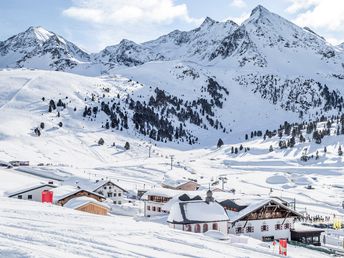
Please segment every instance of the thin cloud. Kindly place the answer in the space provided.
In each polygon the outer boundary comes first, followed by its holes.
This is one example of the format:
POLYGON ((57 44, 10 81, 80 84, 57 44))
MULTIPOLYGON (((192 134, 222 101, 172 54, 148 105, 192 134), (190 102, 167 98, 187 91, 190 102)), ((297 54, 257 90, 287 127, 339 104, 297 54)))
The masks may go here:
POLYGON ((245 1, 243 0, 232 0, 231 2, 231 6, 233 6, 239 8, 243 8, 247 7, 247 5, 245 1))
POLYGON ((112 24, 135 23, 139 22, 155 24, 166 23, 170 23, 177 19, 185 22, 198 24, 201 20, 190 17, 186 4, 180 4, 176 5, 172 0, 113 0, 74 0, 72 6, 63 11, 63 15, 79 20, 91 23, 100 24, 112 24))

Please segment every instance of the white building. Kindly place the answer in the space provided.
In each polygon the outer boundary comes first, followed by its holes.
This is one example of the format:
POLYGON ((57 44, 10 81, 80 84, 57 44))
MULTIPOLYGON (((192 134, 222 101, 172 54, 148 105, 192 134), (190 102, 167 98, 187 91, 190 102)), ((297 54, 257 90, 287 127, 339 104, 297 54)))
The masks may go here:
POLYGON ((221 205, 214 201, 211 191, 208 191, 206 201, 198 201, 200 200, 192 201, 178 202, 174 203, 170 211, 167 222, 171 228, 197 233, 204 233, 210 230, 220 231, 225 237, 228 233, 228 225, 229 219, 227 214, 225 210, 221 205))
POLYGON ((167 213, 167 212, 163 210, 163 206, 170 200, 175 196, 181 193, 181 191, 174 190, 165 188, 156 188, 149 190, 146 193, 145 192, 141 198, 144 202, 144 216, 148 217, 158 215, 162 215, 167 213))
POLYGON ((7 193, 7 197, 14 198, 33 201, 42 202, 42 192, 46 190, 50 191, 58 186, 53 183, 54 182, 50 182, 48 183, 40 183, 42 184, 28 186, 24 188, 18 190, 14 192, 7 193))
POLYGON ((124 194, 128 192, 127 191, 109 180, 100 180, 102 181, 97 181, 93 184, 91 184, 89 189, 94 192, 101 194, 105 197, 112 200, 114 204, 123 204, 125 199, 124 198, 124 194))
POLYGON ((253 203, 239 212, 227 211, 230 219, 230 223, 228 229, 230 234, 242 234, 264 241, 270 241, 280 239, 286 239, 290 240, 291 236, 291 230, 294 226, 294 219, 303 215, 286 206, 275 199, 267 199, 253 203))

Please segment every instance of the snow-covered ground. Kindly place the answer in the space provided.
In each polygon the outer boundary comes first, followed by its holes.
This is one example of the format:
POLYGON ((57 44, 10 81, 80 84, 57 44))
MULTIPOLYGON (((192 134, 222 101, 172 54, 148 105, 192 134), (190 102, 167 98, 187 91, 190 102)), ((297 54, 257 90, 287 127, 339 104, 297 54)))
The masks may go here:
MULTIPOLYGON (((106 87, 111 88, 109 95, 124 95, 140 90, 142 86, 123 77, 87 77, 59 72, 21 70, 5 70, 0 72, 0 145, 0 161, 25 160, 30 161, 30 166, 10 169, 0 168, 0 196, 24 186, 52 179, 71 184, 81 180, 111 179, 127 190, 149 189, 160 184, 167 173, 169 178, 183 179, 196 178, 204 190, 211 184, 221 188, 221 182, 217 183, 219 175, 228 177, 225 189, 236 189, 233 198, 247 202, 273 195, 291 201, 296 200, 296 208, 300 211, 306 211, 312 215, 343 216, 342 200, 344 181, 343 159, 337 155, 338 144, 344 140, 342 136, 324 137, 323 144, 327 146, 327 154, 322 152, 323 146, 308 142, 297 145, 291 149, 279 150, 277 138, 265 139, 255 138, 245 141, 243 127, 240 132, 240 137, 224 137, 225 145, 218 149, 214 146, 218 138, 217 134, 208 135, 205 143, 190 147, 180 146, 175 143, 149 143, 148 139, 131 131, 114 131, 101 128, 101 113, 95 122, 82 117, 85 102, 84 98, 93 94, 103 94, 106 87), (52 98, 56 101, 60 98, 69 103, 58 118, 57 112, 48 113, 48 102, 52 98), (318 148, 320 155, 319 160, 302 163, 300 157, 304 147, 314 154, 318 148), (249 152, 240 151, 237 155, 231 153, 231 146, 239 147, 240 143, 250 148, 249 152), (35 136, 32 130, 42 122, 46 123, 40 137, 35 136), (96 144, 101 137, 106 141, 104 145, 96 144), (128 151, 123 147, 127 141, 131 143, 128 151), (274 146, 274 152, 269 152, 269 145, 274 146), (307 190, 306 185, 312 185, 314 189, 307 190), (174 169, 170 170, 171 155, 174 169), (63 128, 57 125, 63 121, 63 128)), ((272 251, 259 242, 249 240, 249 244, 232 244, 206 238, 202 236, 175 231, 156 222, 136 221, 131 217, 112 216, 108 217, 93 216, 58 207, 52 207, 30 202, 0 198, 0 252, 2 256, 47 257, 73 255, 98 257, 103 256, 141 256, 159 257, 164 256, 215 257, 259 257, 272 255, 272 251)), ((290 251, 290 256, 321 257, 320 253, 292 247, 290 251)))
MULTIPOLYGON (((252 239, 234 237, 230 240, 223 241, 214 239, 198 234, 189 233, 171 229, 165 225, 152 222, 136 220, 130 217, 116 216, 108 216, 108 217, 93 215, 65 208, 20 200, 7 199, 0 197, 0 257, 112 257, 263 257, 275 257, 278 252, 268 245, 252 239)), ((303 248, 289 247, 289 257, 325 257, 323 254, 303 248)))

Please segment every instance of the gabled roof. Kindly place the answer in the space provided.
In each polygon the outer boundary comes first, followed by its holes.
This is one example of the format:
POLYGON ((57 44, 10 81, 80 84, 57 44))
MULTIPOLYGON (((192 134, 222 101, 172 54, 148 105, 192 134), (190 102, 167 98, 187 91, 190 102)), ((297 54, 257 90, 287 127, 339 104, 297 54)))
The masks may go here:
POLYGON ((68 208, 75 209, 82 207, 90 203, 92 203, 99 206, 103 207, 107 209, 111 208, 110 207, 104 203, 99 202, 92 198, 83 196, 81 197, 77 197, 72 199, 65 203, 64 207, 68 208))
POLYGON ((54 203, 55 203, 65 198, 75 194, 82 191, 85 191, 89 193, 100 197, 101 198, 105 199, 105 197, 104 196, 94 192, 84 189, 69 185, 63 185, 63 186, 53 189, 53 195, 54 203))
POLYGON ((191 201, 187 202, 176 203, 172 206, 167 222, 175 224, 184 224, 205 223, 210 222, 229 221, 229 219, 226 212, 222 206, 216 202, 210 202, 208 203, 204 201, 191 201))
POLYGON ((168 186, 174 188, 180 187, 186 184, 191 183, 192 183, 199 186, 199 184, 193 180, 185 179, 178 179, 164 178, 164 181, 160 184, 163 186, 168 186))
POLYGON ((109 183, 116 187, 120 189, 124 192, 128 192, 126 190, 114 183, 110 180, 101 180, 101 181, 94 183, 93 190, 94 191, 98 190, 101 187, 108 183, 109 183))
POLYGON ((55 188, 58 186, 53 184, 39 183, 41 184, 38 184, 27 186, 14 192, 8 192, 7 195, 9 197, 11 197, 22 194, 39 189, 44 187, 48 187, 55 188))
POLYGON ((256 211, 261 208, 270 203, 272 203, 276 205, 289 211, 290 211, 291 215, 291 216, 298 217, 303 217, 301 216, 303 215, 298 212, 293 210, 274 199, 269 198, 269 199, 262 200, 251 204, 246 208, 244 209, 239 212, 229 212, 228 214, 230 218, 231 222, 235 222, 256 211))
POLYGON ((171 189, 165 188, 153 188, 144 193, 141 199, 146 200, 148 199, 148 196, 159 196, 169 198, 171 198, 179 194, 184 193, 186 192, 184 191, 171 189))
POLYGON ((80 182, 78 184, 81 188, 94 192, 98 190, 100 188, 104 186, 105 184, 110 183, 114 186, 120 189, 125 192, 127 192, 126 190, 112 182, 111 180, 100 180, 97 182, 92 182, 88 181, 80 182))

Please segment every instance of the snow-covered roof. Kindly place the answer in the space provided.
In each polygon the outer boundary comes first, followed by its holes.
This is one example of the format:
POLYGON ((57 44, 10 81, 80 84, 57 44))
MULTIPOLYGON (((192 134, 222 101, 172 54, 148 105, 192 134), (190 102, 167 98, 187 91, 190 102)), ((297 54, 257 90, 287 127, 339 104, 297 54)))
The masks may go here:
POLYGON ((79 188, 75 186, 69 185, 64 185, 60 187, 58 187, 52 190, 53 192, 53 199, 54 203, 58 202, 58 201, 76 193, 80 191, 85 191, 91 193, 100 197, 105 198, 104 196, 98 194, 93 192, 86 189, 79 188))
POLYGON ((172 207, 167 221, 170 223, 179 224, 185 224, 200 223, 209 222, 224 221, 228 221, 229 219, 226 212, 222 206, 216 202, 210 202, 208 203, 204 201, 191 201, 189 202, 183 202, 175 203, 172 207))
POLYGON ((202 198, 199 192, 193 191, 192 192, 184 193, 179 194, 175 196, 166 203, 163 205, 162 210, 166 211, 170 211, 170 210, 175 203, 178 203, 184 201, 188 201, 191 199, 197 198, 202 199, 202 198), (185 199, 190 198, 187 200, 183 200, 184 195, 187 198, 185 199))
POLYGON ((302 216, 301 214, 295 211, 284 205, 275 199, 268 198, 268 199, 261 200, 250 204, 249 206, 239 212, 233 212, 227 211, 227 213, 232 223, 239 220, 251 213, 259 209, 265 205, 270 203, 271 202, 287 210, 290 210, 293 214, 295 216, 302 216))
POLYGON ((82 188, 93 192, 97 190, 101 187, 108 183, 110 183, 120 189, 125 192, 127 192, 126 190, 112 182, 111 180, 100 180, 95 182, 87 181, 79 182, 78 185, 82 188))
POLYGON ((57 188, 57 185, 51 184, 49 184, 41 182, 42 183, 32 185, 28 185, 15 191, 11 192, 7 192, 6 194, 8 197, 12 197, 16 195, 22 194, 28 192, 45 187, 57 188))
POLYGON ((148 196, 159 196, 164 197, 171 198, 179 194, 185 193, 185 191, 169 189, 165 188, 155 188, 148 190, 146 193, 145 192, 141 198, 141 199, 146 200, 148 199, 148 196))
POLYGON ((111 208, 107 205, 107 204, 99 202, 96 200, 92 198, 84 196, 80 197, 77 197, 70 200, 63 206, 67 208, 75 209, 79 208, 87 204, 92 203, 103 207, 107 209, 111 208))
POLYGON ((184 179, 174 179, 170 177, 165 177, 161 184, 167 186, 175 188, 183 185, 190 182, 193 183, 197 184, 198 186, 198 183, 192 180, 184 179))

